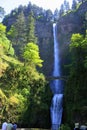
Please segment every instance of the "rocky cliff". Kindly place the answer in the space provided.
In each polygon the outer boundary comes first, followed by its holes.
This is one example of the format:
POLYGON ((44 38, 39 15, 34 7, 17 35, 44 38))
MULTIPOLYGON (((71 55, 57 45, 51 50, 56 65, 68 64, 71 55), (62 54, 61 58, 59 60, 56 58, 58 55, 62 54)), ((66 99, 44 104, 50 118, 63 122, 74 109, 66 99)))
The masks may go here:
POLYGON ((72 34, 75 33, 80 33, 85 35, 85 31, 87 28, 87 2, 86 0, 83 4, 79 5, 78 9, 71 11, 60 18, 57 23, 57 27, 58 27, 57 31, 57 35, 60 46, 61 53, 60 51, 60 53, 61 61, 63 69, 64 69, 64 65, 65 65, 70 62, 69 52, 68 48, 69 50, 70 39, 72 34))
POLYGON ((40 50, 40 55, 43 60, 44 60, 43 64, 43 68, 42 66, 41 71, 46 75, 50 75, 52 73, 53 65, 53 34, 52 23, 46 22, 41 22, 37 21, 36 24, 36 31, 38 38, 38 42, 40 50))

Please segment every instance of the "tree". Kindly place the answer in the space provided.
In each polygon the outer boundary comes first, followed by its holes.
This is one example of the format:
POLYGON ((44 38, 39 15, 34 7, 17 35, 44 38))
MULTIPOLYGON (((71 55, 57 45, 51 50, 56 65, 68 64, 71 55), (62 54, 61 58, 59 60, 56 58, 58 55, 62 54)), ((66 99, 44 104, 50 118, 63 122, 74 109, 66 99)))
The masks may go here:
POLYGON ((53 17, 52 11, 49 9, 45 12, 45 16, 47 21, 51 21, 53 17))
POLYGON ((27 94, 29 94, 29 91, 27 83, 24 78, 25 77, 23 72, 22 70, 22 66, 20 65, 15 65, 11 64, 10 67, 9 65, 5 72, 2 76, 1 78, 0 76, 0 87, 5 94, 7 98, 7 102, 4 102, 4 105, 2 105, 7 107, 3 107, 4 109, 5 110, 1 109, 4 111, 3 114, 3 118, 11 121, 17 122, 21 119, 18 118, 22 117, 23 114, 26 110, 27 106, 26 104, 27 100, 26 92, 23 92, 24 86, 26 90, 27 88, 28 93, 27 91, 27 94), (20 84, 21 82, 21 86, 20 84))
POLYGON ((11 55, 13 56, 14 54, 14 50, 10 41, 6 36, 6 26, 4 26, 4 25, 0 23, 0 45, 4 54, 11 55))
POLYGON ((21 53, 23 52, 20 52, 24 49, 23 48, 27 41, 26 26, 25 19, 23 11, 18 15, 18 16, 15 23, 13 24, 7 34, 8 34, 9 39, 11 40, 15 50, 16 55, 21 59, 21 53))
POLYGON ((71 122, 71 125, 77 121, 83 123, 83 119, 85 123, 86 122, 85 115, 87 115, 87 109, 84 109, 87 104, 87 92, 86 94, 87 90, 87 68, 84 63, 85 63, 85 60, 87 56, 87 34, 85 37, 82 35, 78 33, 79 34, 73 34, 71 38, 70 51, 72 55, 72 61, 70 67, 71 65, 70 70, 70 75, 69 75, 67 84, 65 88, 65 116, 67 117, 66 122, 70 124, 71 122))
POLYGON ((84 41, 84 46, 86 53, 84 63, 85 68, 87 68, 87 31, 86 29, 86 33, 84 41))
POLYGON ((44 127, 46 123, 47 124, 46 127, 50 124, 48 124, 49 115, 49 111, 51 96, 50 87, 45 85, 47 85, 47 83, 43 74, 42 73, 38 73, 35 67, 30 66, 29 64, 25 66, 21 65, 22 64, 18 65, 11 64, 6 70, 2 77, 0 77, 0 87, 3 92, 3 93, 0 90, 0 104, 3 106, 0 106, 3 109, 0 109, 0 116, 2 120, 5 119, 11 120, 12 121, 16 121, 19 126, 20 124, 27 127, 29 126, 32 127, 32 125, 36 127, 36 125, 38 120, 38 128, 39 126, 44 127), (7 103, 4 96, 5 95, 6 97, 8 102, 7 103), (3 102, 3 103, 1 102, 2 100, 3 102), (4 95, 2 95, 3 94, 4 92, 4 95), (4 111, 4 115, 3 113, 4 111), (28 126, 26 126, 27 124, 28 126))
POLYGON ((54 22, 56 19, 56 22, 59 18, 59 13, 58 9, 55 9, 54 14, 54 22))
POLYGON ((36 43, 37 43, 37 38, 35 34, 35 20, 33 14, 33 12, 30 12, 28 20, 27 31, 27 43, 31 42, 36 43))
POLYGON ((40 66, 42 66, 42 62, 43 62, 40 58, 39 53, 39 49, 37 45, 31 42, 32 43, 29 43, 25 46, 23 56, 25 60, 25 62, 31 65, 38 66, 42 67, 40 66))
POLYGON ((8 34, 10 37, 12 41, 13 45, 17 45, 15 44, 23 46, 24 44, 25 42, 26 44, 26 28, 25 19, 23 11, 21 12, 20 13, 17 18, 15 23, 11 26, 11 28, 8 33, 8 34))
POLYGON ((1 124, 3 122, 6 110, 5 112, 5 110, 7 107, 7 103, 8 101, 6 96, 2 90, 0 88, 0 118, 1 124))
POLYGON ((76 0, 73 0, 72 3, 72 8, 73 10, 76 9, 77 4, 76 0))
POLYGON ((64 11, 64 5, 62 4, 59 11, 59 17, 61 17, 63 15, 64 11))
POLYGON ((64 0, 64 10, 66 13, 69 9, 70 11, 70 6, 68 1, 66 0, 64 0))
POLYGON ((4 7, 3 9, 0 5, 0 18, 1 20, 4 16, 5 14, 4 7))
POLYGON ((80 3, 81 1, 83 4, 84 0, 76 0, 80 3))
POLYGON ((76 66, 77 71, 81 70, 80 69, 84 67, 84 60, 86 53, 86 41, 84 39, 83 35, 79 34, 73 34, 71 38, 71 42, 70 47, 71 51, 75 52, 73 53, 74 63, 76 66), (78 70, 78 69, 79 69, 80 70, 78 70))

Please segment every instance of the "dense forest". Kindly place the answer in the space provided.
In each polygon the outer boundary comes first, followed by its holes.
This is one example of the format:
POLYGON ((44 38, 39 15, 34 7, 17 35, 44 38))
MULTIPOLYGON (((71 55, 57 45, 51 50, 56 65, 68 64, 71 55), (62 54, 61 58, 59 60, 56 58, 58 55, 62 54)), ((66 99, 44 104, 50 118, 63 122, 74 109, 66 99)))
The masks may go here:
POLYGON ((51 128, 50 113, 50 108, 52 96, 52 93, 50 89, 50 82, 46 77, 52 76, 54 56, 53 55, 54 52, 53 47, 53 23, 56 22, 57 24, 57 37, 59 42, 61 63, 62 75, 66 77, 66 79, 64 82, 64 98, 63 109, 64 107, 61 129, 65 130, 69 130, 73 127, 75 122, 79 122, 81 124, 87 124, 87 93, 86 95, 87 87, 87 0, 73 0, 71 9, 69 5, 69 2, 65 0, 58 11, 56 8, 53 14, 51 10, 46 10, 30 3, 26 6, 21 5, 13 10, 8 15, 4 16, 5 10, 0 6, 0 17, 4 19, 0 24, 0 126, 4 120, 18 123, 18 127, 41 128, 51 128))

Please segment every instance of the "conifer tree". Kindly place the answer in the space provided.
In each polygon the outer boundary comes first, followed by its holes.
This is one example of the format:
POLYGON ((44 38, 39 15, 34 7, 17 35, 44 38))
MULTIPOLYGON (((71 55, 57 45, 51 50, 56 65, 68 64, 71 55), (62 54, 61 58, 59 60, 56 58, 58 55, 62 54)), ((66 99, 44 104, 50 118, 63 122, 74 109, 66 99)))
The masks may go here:
POLYGON ((62 4, 59 11, 59 17, 61 17, 63 15, 64 11, 64 5, 62 4))
POLYGON ((22 44, 26 43, 26 28, 25 19, 23 11, 18 15, 17 21, 16 19, 15 27, 17 31, 17 43, 15 44, 22 44))
POLYGON ((75 1, 77 0, 73 0, 72 3, 72 8, 73 10, 76 9, 77 2, 75 1))
POLYGON ((23 11, 18 15, 18 16, 15 23, 12 25, 8 33, 8 35, 11 40, 13 44, 13 45, 17 45, 21 44, 21 45, 25 43, 26 43, 26 28, 25 19, 23 11))
POLYGON ((70 8, 69 2, 66 0, 64 0, 64 11, 67 12, 70 8))
POLYGON ((81 1, 83 4, 84 0, 76 0, 80 3, 81 1))
POLYGON ((14 46, 16 55, 19 57, 21 57, 21 55, 23 48, 26 43, 27 40, 26 35, 26 26, 25 19, 23 11, 20 13, 19 14, 17 18, 15 23, 13 24, 8 32, 8 36, 12 42, 13 46, 14 46))
POLYGON ((4 8, 3 9, 0 5, 0 18, 4 18, 3 17, 5 13, 4 8))
POLYGON ((57 21, 59 17, 59 13, 58 9, 55 9, 54 14, 54 22, 56 20, 57 21))
POLYGON ((27 43, 31 42, 36 43, 37 43, 37 37, 35 35, 35 20, 33 14, 33 12, 31 10, 28 20, 27 33, 27 43))

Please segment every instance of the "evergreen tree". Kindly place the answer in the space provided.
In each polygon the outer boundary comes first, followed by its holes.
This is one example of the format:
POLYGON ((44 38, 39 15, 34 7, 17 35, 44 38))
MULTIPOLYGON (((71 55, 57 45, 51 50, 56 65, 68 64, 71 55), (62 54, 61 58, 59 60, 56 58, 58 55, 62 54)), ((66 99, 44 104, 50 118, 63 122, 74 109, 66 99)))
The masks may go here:
POLYGON ((59 11, 59 17, 61 17, 63 15, 64 11, 64 5, 62 4, 59 11))
POLYGON ((27 33, 27 43, 31 42, 36 43, 37 43, 37 37, 35 35, 35 20, 33 14, 33 12, 30 12, 30 14, 28 20, 27 33))
POLYGON ((64 0, 64 10, 66 13, 69 9, 70 11, 70 6, 68 1, 66 0, 64 0))
POLYGON ((77 0, 73 0, 72 3, 72 8, 73 10, 76 9, 77 2, 75 1, 77 0))
POLYGON ((14 25, 16 29, 17 33, 16 32, 17 36, 14 38, 18 38, 16 39, 17 41, 16 45, 17 44, 22 44, 26 43, 26 26, 25 19, 23 11, 18 15, 18 17, 15 24, 14 25))
POLYGON ((21 57, 21 52, 23 48, 26 43, 27 40, 26 35, 26 26, 25 19, 23 11, 18 15, 18 16, 15 23, 13 24, 8 32, 8 36, 12 42, 13 45, 15 49, 16 54, 20 59, 21 57))
POLYGON ((76 0, 80 3, 81 1, 83 4, 84 0, 76 0))
POLYGON ((46 19, 47 21, 51 21, 53 17, 52 11, 49 9, 46 11, 46 19))
POLYGON ((0 5, 0 18, 4 18, 3 17, 5 13, 4 8, 3 9, 0 5))
POLYGON ((55 9, 54 14, 54 22, 56 20, 57 21, 59 17, 59 13, 58 9, 55 9))
POLYGON ((18 16, 15 23, 12 25, 8 33, 8 35, 11 40, 14 46, 15 45, 21 44, 21 45, 25 43, 26 43, 26 26, 25 19, 23 11, 18 15, 18 16))

